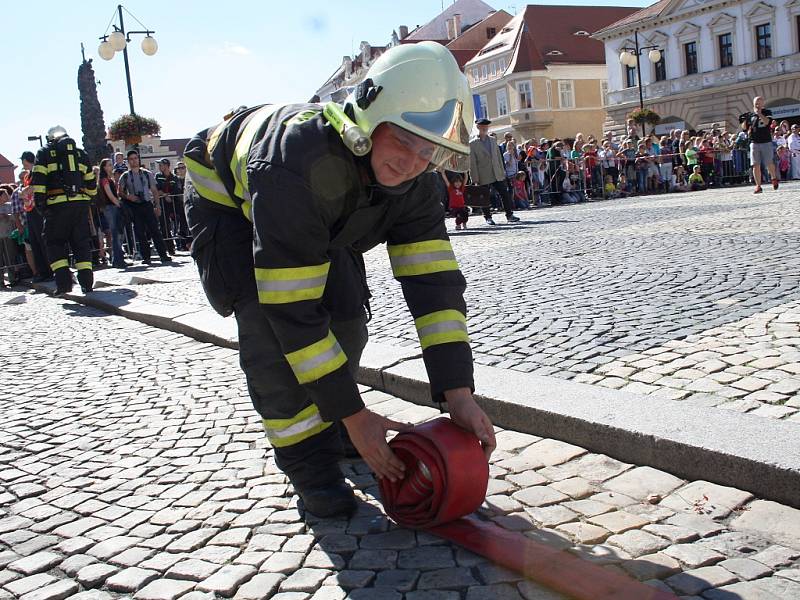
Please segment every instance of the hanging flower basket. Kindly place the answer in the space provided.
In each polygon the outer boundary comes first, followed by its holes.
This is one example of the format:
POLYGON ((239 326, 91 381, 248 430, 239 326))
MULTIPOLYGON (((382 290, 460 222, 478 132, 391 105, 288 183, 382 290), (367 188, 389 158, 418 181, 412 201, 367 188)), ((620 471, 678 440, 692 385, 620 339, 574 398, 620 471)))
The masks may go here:
POLYGON ((123 140, 129 145, 136 144, 142 141, 142 136, 147 135, 154 136, 160 134, 160 125, 156 120, 134 114, 135 115, 128 114, 120 117, 109 125, 108 135, 111 140, 123 140))
POLYGON ((627 114, 627 118, 630 119, 639 124, 648 124, 654 126, 658 124, 661 120, 661 118, 654 110, 644 108, 646 109, 636 109, 627 114))

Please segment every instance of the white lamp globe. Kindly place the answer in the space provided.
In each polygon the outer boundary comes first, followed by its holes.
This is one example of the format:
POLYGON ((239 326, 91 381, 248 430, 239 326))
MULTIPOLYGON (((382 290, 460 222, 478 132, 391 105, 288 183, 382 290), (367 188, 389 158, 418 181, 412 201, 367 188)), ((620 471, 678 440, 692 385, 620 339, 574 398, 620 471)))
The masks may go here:
POLYGON ((632 68, 636 67, 637 63, 637 57, 636 55, 632 53, 628 53, 628 61, 627 65, 632 68))
POLYGON ((155 39, 148 35, 141 41, 141 48, 145 55, 152 56, 156 53, 158 49, 158 45, 155 39))
POLYGON ((115 53, 113 48, 108 41, 103 41, 98 48, 98 55, 103 59, 107 61, 112 59, 115 53))
POLYGON ((627 65, 628 63, 628 56, 629 58, 630 54, 627 50, 621 52, 619 56, 619 60, 623 65, 627 65))
POLYGON ((657 49, 652 49, 648 54, 648 56, 649 60, 653 63, 658 63, 661 59, 662 56, 660 51, 657 49))
POLYGON ((125 48, 127 43, 125 37, 123 33, 119 31, 116 31, 109 35, 108 40, 110 44, 114 51, 121 51, 125 48))

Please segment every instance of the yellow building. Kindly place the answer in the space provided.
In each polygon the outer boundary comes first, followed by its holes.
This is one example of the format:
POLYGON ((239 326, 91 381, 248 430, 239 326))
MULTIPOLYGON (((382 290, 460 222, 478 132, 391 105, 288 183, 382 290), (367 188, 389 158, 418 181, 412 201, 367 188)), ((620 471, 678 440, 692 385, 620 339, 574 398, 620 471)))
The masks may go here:
POLYGON ((511 131, 519 142, 530 139, 574 137, 577 132, 600 137, 606 116, 604 107, 607 79, 604 45, 588 36, 592 33, 635 12, 635 8, 619 7, 559 6, 529 5, 502 28, 465 66, 465 71, 476 99, 476 114, 492 120, 491 130, 499 135, 511 131))

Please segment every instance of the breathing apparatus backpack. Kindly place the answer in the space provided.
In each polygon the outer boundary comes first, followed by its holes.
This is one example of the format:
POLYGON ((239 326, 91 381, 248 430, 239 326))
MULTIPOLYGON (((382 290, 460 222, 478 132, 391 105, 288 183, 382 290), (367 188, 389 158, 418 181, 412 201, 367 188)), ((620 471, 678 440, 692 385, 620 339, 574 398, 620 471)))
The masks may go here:
POLYGON ((67 136, 63 136, 53 142, 57 167, 55 184, 62 189, 67 197, 73 197, 79 194, 84 186, 83 179, 84 175, 80 170, 81 156, 81 152, 73 139, 67 136))

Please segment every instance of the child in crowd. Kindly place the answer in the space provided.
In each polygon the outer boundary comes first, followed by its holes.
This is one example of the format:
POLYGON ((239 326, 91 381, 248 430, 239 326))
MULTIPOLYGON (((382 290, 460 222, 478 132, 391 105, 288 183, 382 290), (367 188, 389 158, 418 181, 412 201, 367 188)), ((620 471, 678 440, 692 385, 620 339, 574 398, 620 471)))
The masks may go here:
POLYGON ((782 181, 788 180, 791 160, 791 154, 789 151, 787 146, 782 145, 777 148, 778 168, 780 172, 780 177, 782 181))
POLYGON ((693 171, 688 180, 691 191, 696 191, 700 190, 705 189, 705 183, 701 171, 701 166, 697 164, 693 166, 693 171))
POLYGON ((685 171, 683 165, 680 164, 675 167, 674 171, 672 184, 671 191, 678 192, 684 192, 688 191, 688 185, 686 181, 685 171))
POLYGON ((455 217, 456 226, 456 230, 467 229, 466 223, 468 222, 469 211, 465 204, 463 185, 463 177, 459 174, 451 176, 451 182, 448 188, 449 209, 451 215, 455 217))
POLYGON ((616 193, 616 188, 613 182, 613 177, 610 175, 605 176, 604 193, 605 198, 613 198, 618 197, 616 193))
POLYGON ((630 189, 627 177, 624 173, 620 173, 618 177, 618 182, 616 190, 617 197, 627 197, 630 193, 630 189))
POLYGON ((686 165, 688 170, 693 171, 695 165, 699 164, 699 159, 698 154, 699 154, 697 138, 692 138, 687 145, 685 151, 686 165))
POLYGON ((515 176, 513 184, 514 190, 514 204, 516 209, 523 210, 521 209, 528 210, 530 207, 530 203, 528 199, 528 194, 526 184, 526 173, 523 171, 519 171, 515 176))

